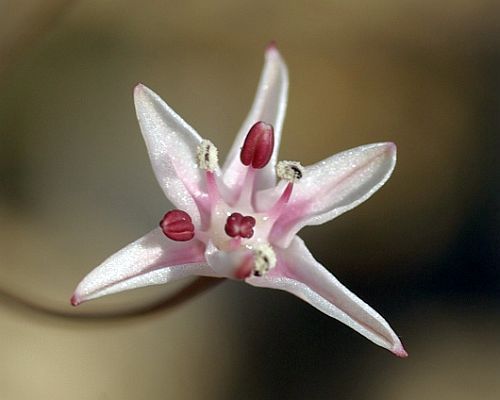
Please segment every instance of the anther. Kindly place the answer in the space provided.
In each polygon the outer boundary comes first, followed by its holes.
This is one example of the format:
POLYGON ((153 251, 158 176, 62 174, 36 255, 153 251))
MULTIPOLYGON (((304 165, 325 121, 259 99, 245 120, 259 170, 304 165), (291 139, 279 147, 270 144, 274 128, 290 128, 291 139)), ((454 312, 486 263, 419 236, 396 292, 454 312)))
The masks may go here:
POLYGON ((261 121, 254 124, 249 131, 245 139, 240 155, 241 162, 246 166, 251 166, 256 169, 261 169, 267 165, 272 155, 274 147, 274 130, 272 126, 264 122, 261 121))
POLYGON ((270 270, 275 267, 277 262, 276 255, 273 249, 270 245, 265 243, 258 245, 254 248, 254 263, 253 274, 259 277, 264 275, 270 270))
POLYGON ((211 141, 204 139, 200 143, 197 149, 197 154, 198 166, 202 169, 212 172, 217 168, 218 164, 218 151, 215 145, 211 141))
POLYGON ((304 173, 304 169, 300 162, 294 161, 279 161, 276 166, 276 173, 279 178, 291 182, 295 183, 303 177, 304 173))
POLYGON ((244 216, 239 213, 233 213, 227 218, 225 226, 225 231, 227 235, 233 238, 241 237, 247 239, 252 237, 254 233, 253 227, 254 229, 256 222, 255 217, 249 216, 244 216))
POLYGON ((169 238, 175 241, 187 241, 191 240, 194 236, 194 226, 192 223, 191 217, 184 211, 175 209, 167 212, 160 222, 160 226, 164 234, 169 238))

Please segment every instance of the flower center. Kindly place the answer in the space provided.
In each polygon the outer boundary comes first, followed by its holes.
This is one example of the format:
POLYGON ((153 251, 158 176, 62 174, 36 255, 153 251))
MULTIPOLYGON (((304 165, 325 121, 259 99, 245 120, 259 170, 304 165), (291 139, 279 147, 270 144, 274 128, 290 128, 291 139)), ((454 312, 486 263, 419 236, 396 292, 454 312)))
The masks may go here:
POLYGON ((232 213, 226 220, 225 228, 224 228, 227 235, 233 238, 241 237, 246 239, 251 238, 254 234, 254 229, 256 222, 255 218, 251 216, 244 216, 239 213, 232 213))
POLYGON ((272 227, 272 222, 266 213, 257 213, 250 207, 239 208, 235 209, 221 199, 219 199, 210 216, 210 223, 205 233, 206 237, 206 241, 211 240, 218 249, 225 251, 235 251, 245 249, 249 250, 258 244, 267 243, 269 234, 272 227))
MULTIPOLYGON (((294 184, 304 176, 304 170, 300 163, 292 161, 282 161, 277 164, 276 169, 277 177, 288 182, 281 194, 267 210, 257 210, 254 185, 257 172, 268 164, 272 156, 274 145, 274 135, 272 126, 261 121, 252 126, 241 148, 240 159, 243 165, 247 167, 246 175, 229 192, 219 177, 218 154, 217 148, 209 140, 202 140, 197 149, 197 166, 205 172, 206 192, 200 195, 192 193, 200 212, 201 222, 196 231, 196 238, 207 244, 211 243, 225 256, 212 259, 211 267, 220 269, 221 275, 238 279, 244 279, 252 274, 261 277, 276 265, 276 256, 272 246, 269 242, 274 224, 285 211, 292 194, 294 184)), ((172 240, 181 241, 192 240, 195 236, 195 230, 191 218, 186 212, 179 210, 172 210, 165 215, 160 224, 165 235, 172 240)))

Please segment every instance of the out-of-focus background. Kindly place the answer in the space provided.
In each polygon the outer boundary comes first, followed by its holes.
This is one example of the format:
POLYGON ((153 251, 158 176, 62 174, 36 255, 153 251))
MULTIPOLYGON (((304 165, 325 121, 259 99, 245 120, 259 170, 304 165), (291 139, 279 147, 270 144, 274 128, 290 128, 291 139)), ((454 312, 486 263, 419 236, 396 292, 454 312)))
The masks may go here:
POLYGON ((273 38, 288 64, 292 84, 280 158, 312 163, 347 148, 378 141, 394 141, 398 146, 398 165, 389 183, 367 203, 325 226, 309 228, 300 233, 319 261, 385 317, 401 337, 410 355, 402 361, 289 294, 229 282, 170 312, 147 319, 117 323, 79 323, 48 318, 20 310, 4 298, 0 304, 0 399, 270 399, 498 399, 500 395, 500 195, 500 116, 500 7, 497 1, 282 1, 128 1, 2 0, 0 12, 0 287, 43 305, 76 312, 122 309, 151 301, 171 291, 172 287, 147 288, 96 301, 73 311, 67 301, 79 279, 108 255, 149 230, 170 207, 155 181, 134 115, 131 89, 139 81, 151 87, 203 135, 215 141, 224 155, 251 103, 263 61, 263 48, 273 38))

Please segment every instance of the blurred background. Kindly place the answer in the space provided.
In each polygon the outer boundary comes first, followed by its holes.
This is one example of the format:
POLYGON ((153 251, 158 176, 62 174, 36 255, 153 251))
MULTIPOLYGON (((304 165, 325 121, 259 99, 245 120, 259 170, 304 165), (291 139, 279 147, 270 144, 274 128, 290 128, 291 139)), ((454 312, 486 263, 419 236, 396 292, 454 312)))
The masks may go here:
POLYGON ((182 306, 158 316, 126 322, 79 323, 40 316, 14 306, 6 297, 0 303, 0 399, 305 399, 498 399, 500 395, 500 233, 500 145, 500 5, 496 0, 343 2, 337 1, 130 1, 0 0, 0 287, 40 304, 77 313, 121 309, 153 301, 179 285, 140 289, 70 309, 68 299, 79 280, 108 255, 148 231, 170 207, 154 178, 134 114, 132 90, 137 81, 152 87, 204 137, 211 138, 225 155, 250 106, 260 73, 265 45, 274 38, 289 66, 291 87, 280 158, 312 163, 348 148, 372 142, 393 141, 398 145, 398 165, 389 183, 368 202, 328 224, 303 230, 301 235, 317 258, 353 291, 383 315, 401 337, 410 356, 402 361, 289 294, 228 282, 182 306))

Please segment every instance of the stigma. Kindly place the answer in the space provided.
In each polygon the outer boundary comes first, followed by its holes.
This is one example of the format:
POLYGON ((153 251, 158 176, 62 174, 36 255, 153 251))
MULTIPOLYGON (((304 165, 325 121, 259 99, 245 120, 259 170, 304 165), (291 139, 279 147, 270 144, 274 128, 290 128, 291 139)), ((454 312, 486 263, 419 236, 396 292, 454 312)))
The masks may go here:
POLYGON ((251 216, 243 216, 242 214, 235 212, 237 213, 233 213, 227 218, 225 226, 225 231, 227 235, 233 238, 241 237, 246 239, 251 238, 254 234, 254 229, 256 222, 255 218, 251 216))

